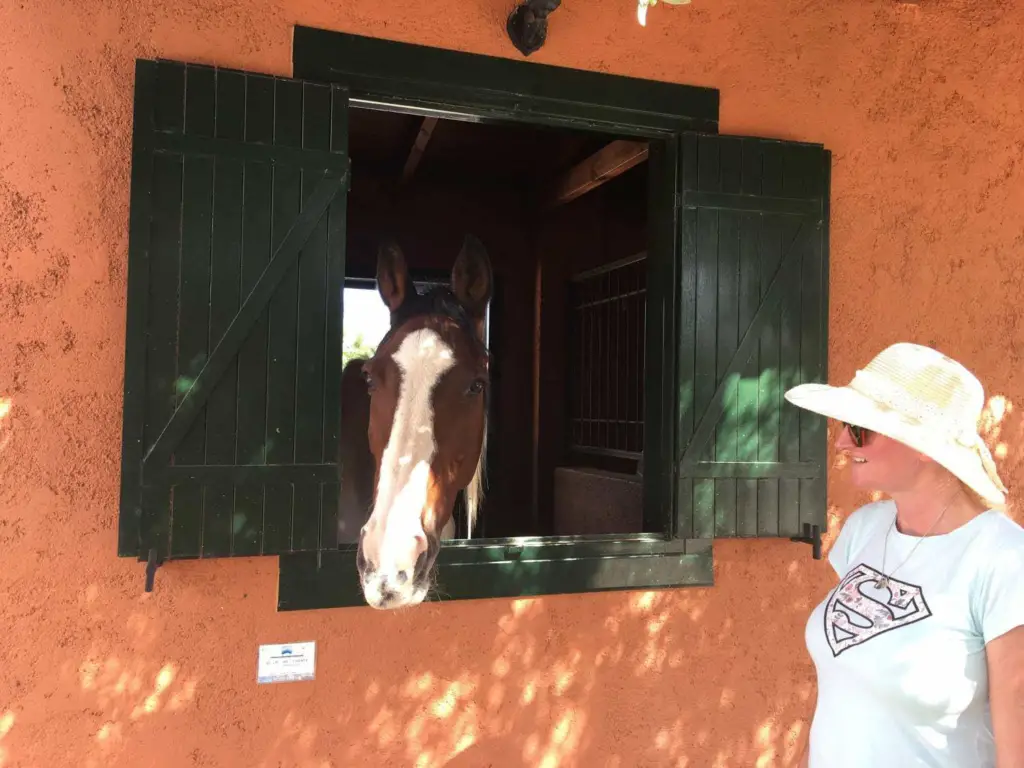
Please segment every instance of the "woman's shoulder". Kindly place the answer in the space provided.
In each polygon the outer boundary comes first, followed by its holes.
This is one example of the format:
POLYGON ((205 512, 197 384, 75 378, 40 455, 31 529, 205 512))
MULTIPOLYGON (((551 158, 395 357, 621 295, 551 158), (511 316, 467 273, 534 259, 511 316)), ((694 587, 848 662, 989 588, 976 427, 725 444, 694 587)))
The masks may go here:
POLYGON ((890 498, 866 503, 854 510, 845 520, 843 527, 853 530, 870 528, 891 523, 896 511, 894 502, 890 498))
POLYGON ((990 509, 968 523, 978 529, 974 544, 969 548, 975 567, 973 574, 971 612, 979 632, 984 638, 986 643, 1012 629, 1024 625, 1024 528, 1010 516, 1001 510, 990 509))
POLYGON ((976 521, 980 529, 980 535, 993 549, 1014 551, 1024 556, 1024 527, 1004 511, 997 509, 990 509, 980 514, 976 521))
POLYGON ((1019 583, 1022 590, 1020 594, 1024 599, 1024 528, 1009 515, 998 509, 989 509, 970 522, 968 526, 975 528, 972 538, 972 542, 967 551, 974 562, 983 583, 991 586, 1012 582, 1019 583))
POLYGON ((851 560, 855 555, 877 530, 890 524, 895 514, 895 505, 890 499, 868 503, 857 508, 842 522, 834 544, 830 550, 829 558, 840 577, 845 574, 851 560))

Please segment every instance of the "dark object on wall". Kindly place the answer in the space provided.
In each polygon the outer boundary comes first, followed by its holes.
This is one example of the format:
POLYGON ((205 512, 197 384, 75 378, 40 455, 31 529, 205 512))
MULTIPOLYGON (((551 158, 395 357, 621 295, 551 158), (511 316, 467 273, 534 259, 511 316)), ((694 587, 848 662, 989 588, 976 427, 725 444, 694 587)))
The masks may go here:
POLYGON ((509 37, 518 50, 526 57, 542 47, 546 41, 547 27, 547 17, 560 6, 561 0, 526 0, 515 8, 508 18, 506 27, 509 37))

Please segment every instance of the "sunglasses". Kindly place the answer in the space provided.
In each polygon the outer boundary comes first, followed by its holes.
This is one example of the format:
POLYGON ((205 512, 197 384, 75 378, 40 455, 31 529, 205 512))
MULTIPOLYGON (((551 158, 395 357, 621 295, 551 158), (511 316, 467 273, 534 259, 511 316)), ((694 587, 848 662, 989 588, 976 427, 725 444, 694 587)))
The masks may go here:
POLYGON ((871 433, 871 431, 863 427, 846 422, 843 422, 844 427, 849 430, 854 443, 858 447, 863 447, 867 438, 871 433))

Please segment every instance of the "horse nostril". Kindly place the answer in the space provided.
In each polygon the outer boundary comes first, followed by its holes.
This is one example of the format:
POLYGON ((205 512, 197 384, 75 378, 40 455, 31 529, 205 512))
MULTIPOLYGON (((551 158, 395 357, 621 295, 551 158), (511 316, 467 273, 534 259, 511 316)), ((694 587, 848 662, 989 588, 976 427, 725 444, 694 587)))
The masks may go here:
POLYGON ((396 583, 400 585, 404 585, 408 580, 408 570, 401 570, 396 574, 395 579, 396 583))

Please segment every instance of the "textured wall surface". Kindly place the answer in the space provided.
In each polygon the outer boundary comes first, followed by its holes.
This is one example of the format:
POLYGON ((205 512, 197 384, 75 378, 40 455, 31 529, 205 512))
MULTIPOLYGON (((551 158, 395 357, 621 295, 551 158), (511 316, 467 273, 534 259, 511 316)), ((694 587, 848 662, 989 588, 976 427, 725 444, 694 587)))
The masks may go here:
MULTIPOLYGON (((144 595, 142 566, 115 557, 123 349, 133 58, 152 55, 289 75, 291 24, 304 24, 516 58, 502 28, 510 0, 471 0, 456 6, 376 0, 184 0, 162 3, 152 0, 0 0, 0 627, 0 767, 96 766, 451 766, 787 766, 806 731, 814 677, 802 641, 805 617, 833 581, 827 565, 790 541, 718 544, 714 589, 467 602, 384 615, 362 609, 276 615, 274 560, 174 564, 160 570, 156 592, 144 595), (317 639, 319 666, 315 683, 255 686, 257 644, 317 639)), ((1024 266, 1024 6, 1011 0, 821 3, 780 0, 697 0, 685 7, 656 6, 641 29, 630 0, 568 0, 552 18, 548 44, 532 60, 721 88, 723 132, 823 141, 833 151, 831 377, 842 381, 881 347, 898 339, 934 343, 978 372, 992 397, 987 427, 1006 481, 1015 490, 1024 478, 1020 457, 1024 328, 1019 292, 1024 266)), ((862 500, 846 489, 838 462, 830 486, 830 542, 842 518, 862 500)))

